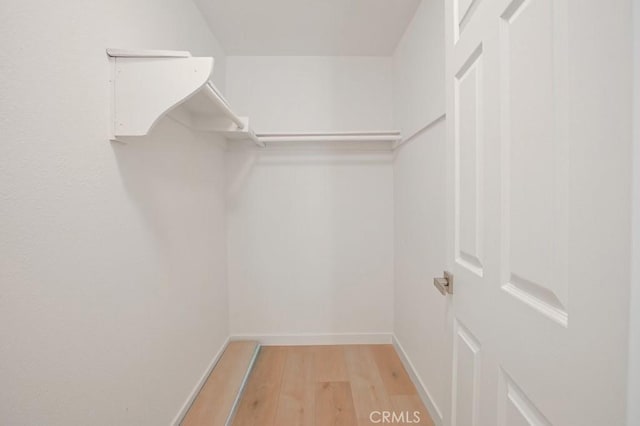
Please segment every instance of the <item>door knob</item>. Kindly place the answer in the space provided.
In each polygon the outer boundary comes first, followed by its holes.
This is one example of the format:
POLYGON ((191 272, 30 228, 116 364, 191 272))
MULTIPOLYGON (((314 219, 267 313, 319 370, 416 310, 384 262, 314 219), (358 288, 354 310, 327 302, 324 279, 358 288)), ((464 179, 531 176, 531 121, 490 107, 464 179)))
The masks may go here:
POLYGON ((434 278, 433 283, 434 285, 442 295, 453 294, 453 275, 445 270, 444 272, 444 277, 440 277, 434 278))

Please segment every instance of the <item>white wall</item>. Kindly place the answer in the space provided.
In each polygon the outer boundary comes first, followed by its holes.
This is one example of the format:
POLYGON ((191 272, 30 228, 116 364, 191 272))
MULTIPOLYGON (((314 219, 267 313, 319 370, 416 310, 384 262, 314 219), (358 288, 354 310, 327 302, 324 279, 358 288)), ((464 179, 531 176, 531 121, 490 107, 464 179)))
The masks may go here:
POLYGON ((245 152, 229 153, 230 182, 236 187, 229 200, 228 232, 230 313, 231 335, 294 335, 390 333, 392 329, 393 234, 392 171, 388 154, 356 155, 345 154, 293 153, 266 151, 252 155, 245 152))
MULTIPOLYGON (((334 335, 328 341, 340 334, 390 333, 392 329, 393 265, 393 183, 390 153, 359 153, 310 150, 287 151, 267 150, 259 152, 230 152, 228 160, 229 204, 228 227, 230 322, 232 335, 334 335)), ((392 120, 391 89, 391 62, 389 58, 348 58, 230 57, 228 63, 228 99, 240 112, 249 114, 256 131, 320 131, 390 129, 392 120)))
POLYGON ((444 6, 442 1, 436 0, 423 0, 412 21, 398 45, 393 57, 393 101, 394 124, 407 136, 411 135, 443 114, 445 110, 445 91, 444 87, 445 73, 444 62, 445 54, 444 31, 444 6))
POLYGON ((225 246, 224 154, 216 144, 195 136, 170 121, 161 122, 149 137, 125 146, 107 141, 109 112, 107 47, 184 49, 218 58, 217 82, 224 84, 224 56, 192 2, 180 0, 108 0, 88 3, 75 0, 60 2, 2 2, 0 22, 0 262, 0 423, 10 425, 150 425, 169 424, 228 335, 225 246))
POLYGON ((390 130, 392 126, 392 68, 391 57, 242 57, 230 56, 227 63, 228 82, 227 87, 227 97, 239 114, 250 116, 252 128, 259 132, 274 132, 390 130))
POLYGON ((447 298, 441 296, 432 285, 432 277, 441 276, 446 263, 445 206, 445 151, 446 127, 444 119, 439 119, 445 113, 444 60, 444 0, 423 0, 411 24, 397 48, 394 58, 395 122, 406 136, 419 132, 415 138, 400 147, 394 163, 395 251, 395 310, 394 333, 423 384, 430 400, 429 408, 434 421, 441 424, 449 390, 449 375, 450 349, 447 343, 447 298))

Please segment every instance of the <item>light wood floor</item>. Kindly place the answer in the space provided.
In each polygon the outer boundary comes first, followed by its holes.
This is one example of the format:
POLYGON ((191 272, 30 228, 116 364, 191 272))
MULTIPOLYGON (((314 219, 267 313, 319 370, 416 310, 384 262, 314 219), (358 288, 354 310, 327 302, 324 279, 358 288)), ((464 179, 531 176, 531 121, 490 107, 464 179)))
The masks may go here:
POLYGON ((180 425, 185 426, 219 426, 224 425, 234 403, 257 347, 257 341, 241 341, 229 343, 180 425))
POLYGON ((346 346, 294 346, 280 347, 274 346, 262 348, 245 389, 233 422, 233 426, 326 426, 330 425, 357 426, 377 424, 404 424, 434 426, 432 421, 392 345, 350 345, 346 346), (380 415, 374 413, 374 423, 370 421, 370 413, 374 412, 391 411, 398 415, 402 413, 413 422, 382 423, 380 415), (421 421, 417 423, 412 415, 417 410, 421 421))

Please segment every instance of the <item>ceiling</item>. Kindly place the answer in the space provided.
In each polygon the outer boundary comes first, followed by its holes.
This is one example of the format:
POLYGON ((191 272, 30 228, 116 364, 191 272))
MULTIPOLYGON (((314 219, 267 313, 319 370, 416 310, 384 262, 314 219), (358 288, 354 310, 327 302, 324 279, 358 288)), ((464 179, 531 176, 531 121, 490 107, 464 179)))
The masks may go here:
POLYGON ((391 56, 421 0, 195 0, 216 36, 228 55, 241 55, 344 56, 391 56))

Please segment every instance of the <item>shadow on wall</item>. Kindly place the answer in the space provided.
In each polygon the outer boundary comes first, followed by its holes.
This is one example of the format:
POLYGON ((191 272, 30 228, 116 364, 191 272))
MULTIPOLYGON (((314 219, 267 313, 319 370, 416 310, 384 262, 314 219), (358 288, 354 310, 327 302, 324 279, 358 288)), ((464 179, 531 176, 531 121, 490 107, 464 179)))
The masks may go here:
MULTIPOLYGON (((203 286, 214 277, 215 255, 227 243, 219 239, 224 238, 225 198, 224 165, 224 142, 211 135, 198 135, 166 117, 156 125, 148 136, 133 139, 127 143, 111 142, 122 180, 130 198, 140 213, 140 219, 148 230, 153 250, 170 283, 188 281, 198 282, 203 286)), ((140 256, 147 256, 151 254, 145 253, 140 256)))

